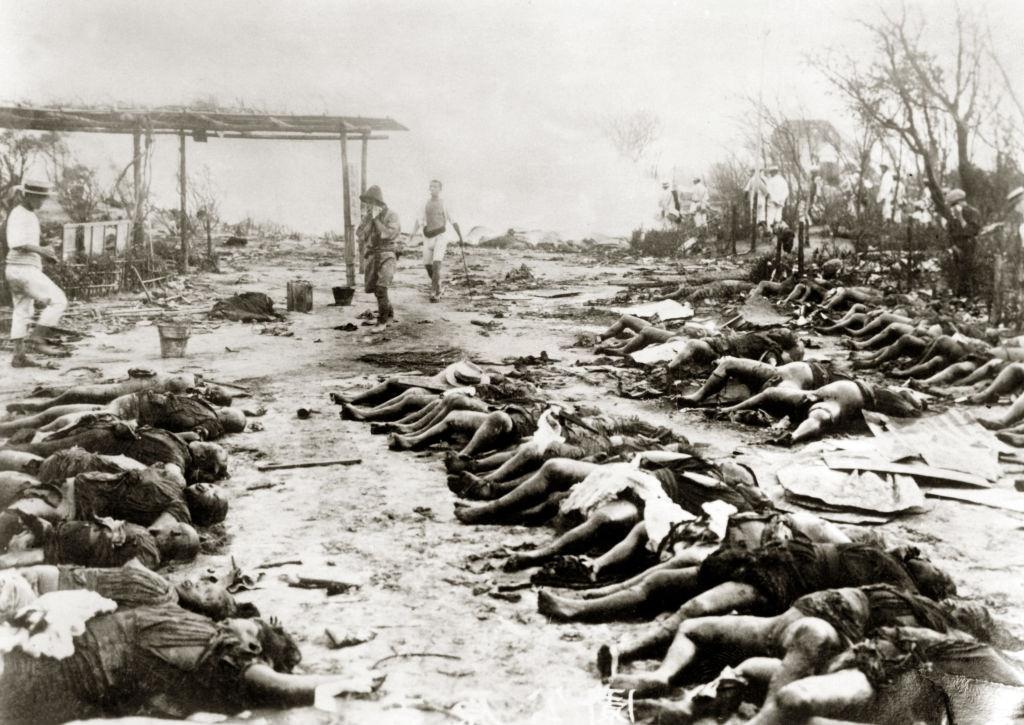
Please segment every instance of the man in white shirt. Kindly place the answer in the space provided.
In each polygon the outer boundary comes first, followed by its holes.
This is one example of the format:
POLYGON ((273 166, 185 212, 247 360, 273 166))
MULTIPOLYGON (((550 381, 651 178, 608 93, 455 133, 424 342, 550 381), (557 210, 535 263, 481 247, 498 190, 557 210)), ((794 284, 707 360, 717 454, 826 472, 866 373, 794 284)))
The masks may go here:
POLYGON ((452 218, 445 203, 441 198, 442 182, 435 179, 430 182, 429 187, 430 196, 426 203, 422 219, 417 220, 410 238, 410 243, 422 227, 424 239, 423 250, 423 263, 432 284, 430 302, 438 302, 442 295, 443 263, 450 237, 448 227, 449 223, 456 233, 461 244, 463 240, 459 225, 452 218))
POLYGON ((42 257, 56 261, 55 253, 42 245, 39 220, 35 213, 51 193, 48 183, 28 180, 23 182, 18 188, 21 198, 19 204, 11 210, 6 221, 6 242, 8 250, 5 261, 5 277, 13 301, 11 333, 14 351, 12 366, 17 367, 39 366, 25 354, 29 348, 42 354, 63 355, 63 351, 48 344, 46 339, 60 335, 55 328, 67 306, 67 299, 63 291, 42 271, 42 257), (30 337, 26 339, 35 301, 41 303, 44 307, 30 337))
POLYGON ((773 165, 768 168, 768 177, 765 183, 767 195, 767 225, 770 230, 776 223, 782 220, 782 212, 789 193, 788 183, 780 174, 779 166, 773 165))
POLYGON ((896 179, 895 175, 886 163, 882 163, 880 167, 882 171, 876 198, 876 202, 880 205, 883 221, 893 221, 893 208, 895 191, 896 179))
POLYGON ((662 192, 659 198, 659 210, 658 217, 663 231, 668 231, 676 229, 679 221, 680 216, 677 207, 677 196, 670 188, 669 181, 661 181, 662 192))
POLYGON ((753 169, 751 176, 744 187, 744 191, 748 198, 749 209, 754 213, 755 218, 754 225, 760 225, 764 223, 765 215, 766 179, 759 169, 753 169), (756 209, 755 206, 755 196, 756 198, 756 209))
POLYGON ((701 178, 697 177, 693 179, 692 200, 693 218, 698 234, 706 232, 708 223, 709 197, 709 190, 704 184, 701 178))

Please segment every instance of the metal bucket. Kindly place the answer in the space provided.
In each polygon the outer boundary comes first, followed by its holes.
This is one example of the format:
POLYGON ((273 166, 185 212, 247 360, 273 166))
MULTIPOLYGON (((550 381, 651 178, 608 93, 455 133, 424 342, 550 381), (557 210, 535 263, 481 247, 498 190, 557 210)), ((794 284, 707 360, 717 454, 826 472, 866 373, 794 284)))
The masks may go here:
POLYGON ((347 306, 351 304, 354 294, 354 288, 337 286, 332 288, 332 292, 335 300, 335 305, 340 306, 347 306))
POLYGON ((190 326, 186 324, 174 323, 165 323, 157 325, 159 333, 162 358, 184 357, 186 348, 190 335, 190 326))

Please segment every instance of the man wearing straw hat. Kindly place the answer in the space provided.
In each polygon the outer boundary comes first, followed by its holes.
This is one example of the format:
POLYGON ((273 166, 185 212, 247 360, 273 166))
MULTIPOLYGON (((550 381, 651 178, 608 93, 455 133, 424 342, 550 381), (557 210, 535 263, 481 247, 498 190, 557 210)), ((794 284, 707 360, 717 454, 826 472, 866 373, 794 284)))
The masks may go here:
POLYGON ((48 183, 26 179, 17 189, 20 193, 20 202, 10 212, 6 221, 6 241, 8 250, 5 261, 5 279, 11 292, 13 305, 10 335, 13 343, 12 367, 39 366, 26 354, 29 349, 42 354, 61 355, 63 351, 48 344, 47 339, 58 335, 56 327, 67 306, 67 299, 63 291, 42 271, 42 257, 57 261, 54 251, 42 246, 39 219, 35 213, 52 193, 48 183), (28 329, 36 301, 44 306, 30 337, 28 329))
POLYGON ((398 215, 386 205, 380 187, 374 184, 360 196, 360 200, 367 205, 367 212, 357 230, 357 236, 364 241, 366 250, 364 258, 365 264, 364 286, 366 293, 374 293, 378 304, 377 331, 385 330, 389 320, 394 320, 394 310, 389 299, 388 289, 392 282, 400 251, 400 241, 401 225, 398 215))

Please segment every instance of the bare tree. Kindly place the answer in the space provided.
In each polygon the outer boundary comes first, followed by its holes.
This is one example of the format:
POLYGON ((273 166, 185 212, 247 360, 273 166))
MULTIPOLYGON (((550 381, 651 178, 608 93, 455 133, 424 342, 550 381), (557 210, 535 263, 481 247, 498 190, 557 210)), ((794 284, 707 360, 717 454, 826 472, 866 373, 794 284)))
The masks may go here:
POLYGON ((85 222, 94 220, 95 213, 102 199, 103 195, 94 169, 79 163, 74 163, 64 168, 57 185, 57 198, 62 208, 74 222, 85 222))
POLYGON ((640 162, 660 136, 662 125, 658 116, 644 109, 638 110, 607 117, 600 121, 601 130, 612 143, 618 153, 635 164, 640 162))
POLYGON ((213 180, 209 167, 204 165, 200 173, 189 178, 188 183, 188 189, 194 216, 192 224, 202 230, 205 234, 207 242, 207 256, 212 260, 213 254, 212 232, 220 222, 220 194, 213 180))
POLYGON ((869 33, 874 45, 874 57, 865 68, 849 57, 844 63, 829 57, 820 58, 813 62, 865 123, 878 129, 880 135, 896 134, 919 160, 924 179, 936 209, 948 218, 943 192, 944 181, 949 155, 955 151, 959 181, 970 198, 975 192, 976 176, 971 154, 971 144, 980 126, 986 81, 983 65, 987 44, 977 25, 957 6, 954 26, 955 49, 951 58, 943 60, 926 48, 924 39, 925 21, 918 13, 911 17, 904 5, 897 14, 881 9, 878 21, 861 23, 869 33))

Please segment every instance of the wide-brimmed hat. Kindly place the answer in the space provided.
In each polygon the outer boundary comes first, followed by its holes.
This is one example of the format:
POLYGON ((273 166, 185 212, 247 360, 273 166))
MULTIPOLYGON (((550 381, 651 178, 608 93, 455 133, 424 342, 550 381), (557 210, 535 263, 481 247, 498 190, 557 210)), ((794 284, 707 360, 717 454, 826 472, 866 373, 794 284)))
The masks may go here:
POLYGON ((964 201, 966 198, 966 194, 962 189, 954 188, 945 193, 945 202, 952 205, 964 201))
POLYGON ((768 166, 766 170, 770 173, 774 172, 778 172, 780 171, 780 167, 776 164, 772 164, 768 166))
POLYGON ((25 194, 48 197, 53 194, 51 186, 48 182, 31 179, 26 179, 15 188, 25 194))
POLYGON ((1019 186, 1014 189, 1010 191, 1007 195, 1006 199, 1007 203, 1013 203, 1022 197, 1024 197, 1024 186, 1019 186))
POLYGON ((365 203, 370 204, 374 204, 378 206, 386 206, 380 187, 376 185, 371 185, 365 192, 360 195, 360 200, 365 203))

